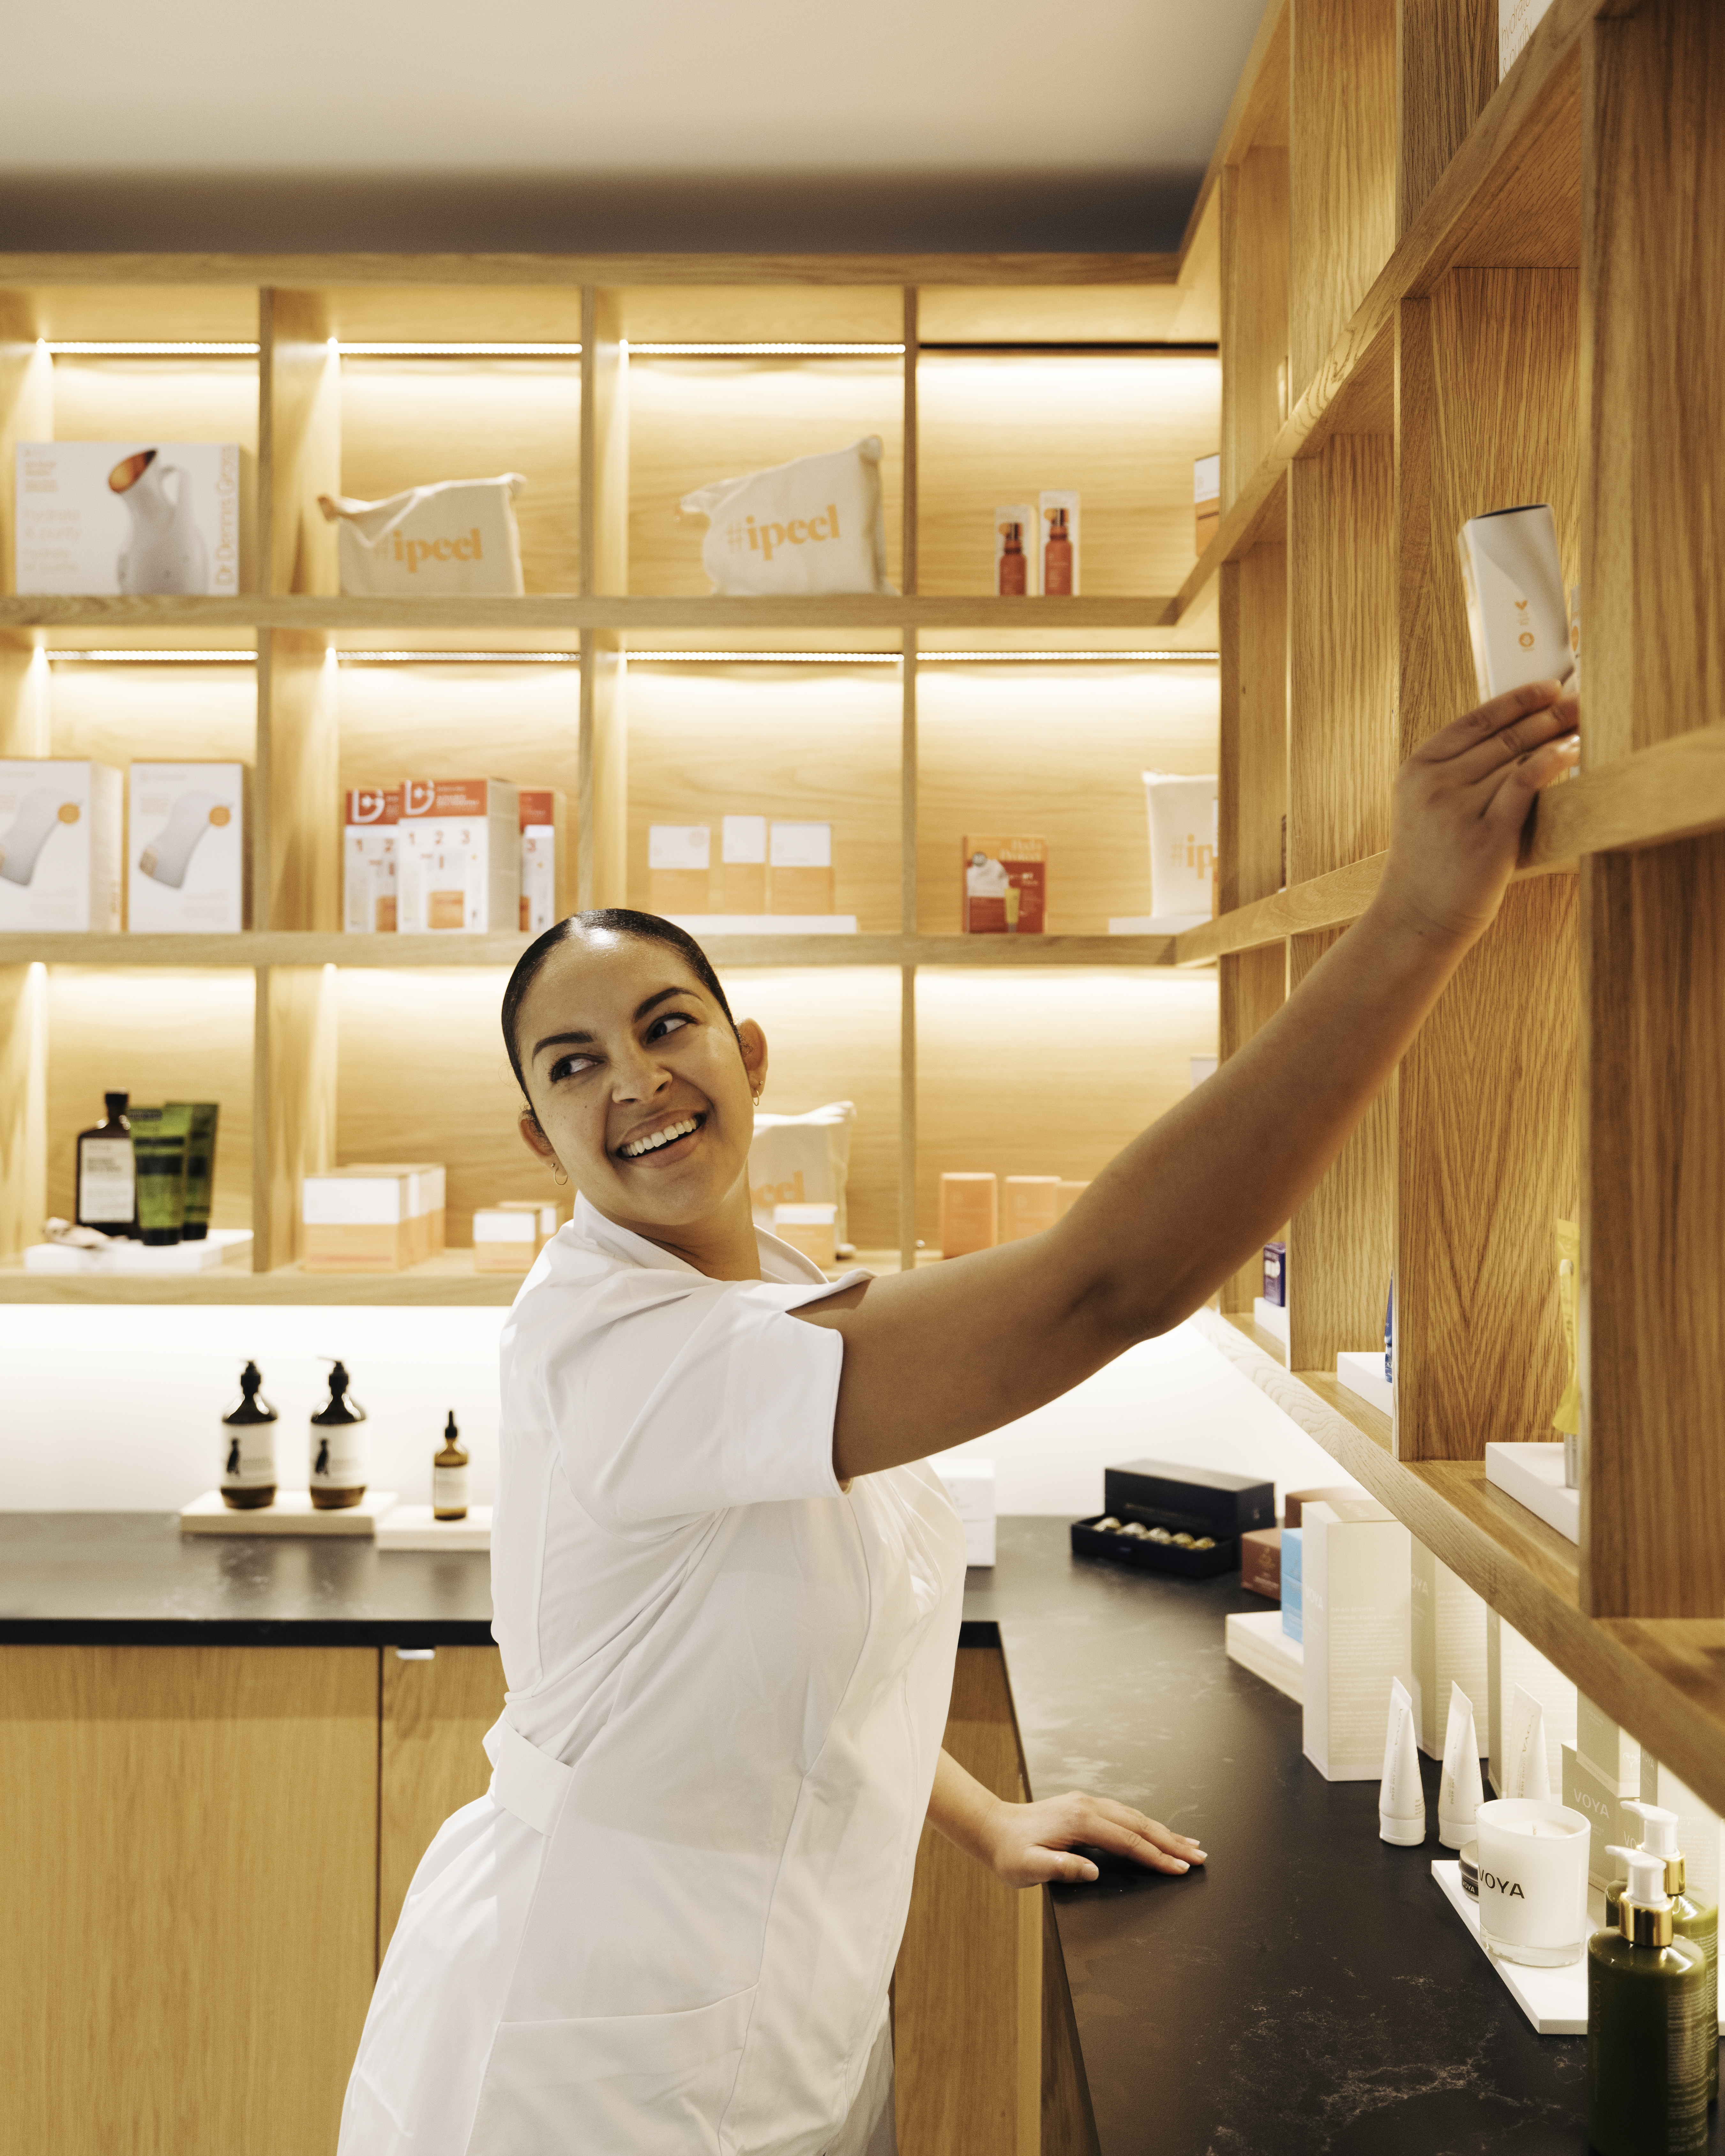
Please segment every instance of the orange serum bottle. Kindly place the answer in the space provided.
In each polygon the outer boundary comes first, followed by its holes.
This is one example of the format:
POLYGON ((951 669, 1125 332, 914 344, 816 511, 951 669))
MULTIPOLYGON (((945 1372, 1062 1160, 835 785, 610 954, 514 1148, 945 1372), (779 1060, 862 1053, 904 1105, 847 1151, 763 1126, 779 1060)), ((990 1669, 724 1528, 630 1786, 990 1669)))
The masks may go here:
POLYGON ((1043 593, 1046 596, 1071 596, 1073 592, 1073 548, 1068 529, 1067 513, 1064 507, 1048 511, 1049 532, 1044 552, 1043 593))
POLYGON ((999 526, 999 533, 1004 543, 998 557, 998 593, 1001 596, 1022 596, 1026 594, 1028 562, 1023 549, 1021 525, 1016 521, 1008 521, 999 526))

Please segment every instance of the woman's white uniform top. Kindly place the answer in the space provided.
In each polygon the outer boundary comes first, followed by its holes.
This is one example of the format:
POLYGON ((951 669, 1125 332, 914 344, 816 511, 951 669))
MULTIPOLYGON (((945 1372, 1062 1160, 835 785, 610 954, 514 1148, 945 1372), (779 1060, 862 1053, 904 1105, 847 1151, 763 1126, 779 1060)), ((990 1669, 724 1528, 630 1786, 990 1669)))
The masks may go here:
POLYGON ((419 1866, 379 1977, 343 2112, 342 2156, 819 2156, 845 2122, 881 2024, 950 1697, 964 1573, 963 1530, 937 1476, 921 1464, 837 1483, 831 1450, 843 1340, 786 1313, 834 1290, 808 1260, 762 1235, 762 1282, 715 1281, 578 1201, 573 1220, 546 1247, 503 1332, 501 1461, 491 1548, 495 1627, 508 1683, 505 1714, 485 1740, 495 1768, 490 1793, 448 1820, 419 1866))

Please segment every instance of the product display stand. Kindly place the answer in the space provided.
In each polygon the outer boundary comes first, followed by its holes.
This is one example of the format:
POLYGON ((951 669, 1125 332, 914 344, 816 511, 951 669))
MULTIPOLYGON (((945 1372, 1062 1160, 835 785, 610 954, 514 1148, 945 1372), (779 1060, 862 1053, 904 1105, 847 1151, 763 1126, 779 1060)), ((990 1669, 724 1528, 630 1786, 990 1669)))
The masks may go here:
POLYGON ((379 1550, 490 1550, 493 1507, 487 1506, 471 1507, 464 1519, 439 1521, 429 1506, 398 1504, 378 1521, 374 1538, 379 1550))
POLYGON ((357 1504, 337 1510, 314 1509, 307 1491, 280 1491, 271 1506, 241 1511, 227 1507, 218 1490, 208 1491, 183 1508, 179 1517, 182 1534, 226 1537, 303 1537, 373 1538, 381 1522, 398 1504, 395 1491, 368 1490, 357 1504))

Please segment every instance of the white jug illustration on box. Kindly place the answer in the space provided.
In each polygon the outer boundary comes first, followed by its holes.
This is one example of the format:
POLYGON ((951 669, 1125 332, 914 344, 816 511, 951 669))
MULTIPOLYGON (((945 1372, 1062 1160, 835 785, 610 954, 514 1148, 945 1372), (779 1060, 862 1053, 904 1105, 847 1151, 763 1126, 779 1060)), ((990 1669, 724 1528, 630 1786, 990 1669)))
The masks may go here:
POLYGON ((211 826, 223 827, 232 819, 230 808, 207 793, 193 790, 179 797, 163 827, 143 849, 137 863, 141 874, 171 889, 182 889, 190 860, 199 841, 211 826))
POLYGON ((39 855, 45 843, 63 824, 76 824, 80 815, 80 805, 54 788, 36 788, 25 796, 13 823, 0 838, 0 876, 18 886, 28 886, 32 881, 39 855))
POLYGON ((183 468, 159 461, 160 450, 151 448, 122 459, 109 474, 109 489, 123 501, 131 516, 130 539, 117 557, 117 583, 121 594, 198 595, 209 591, 209 552, 196 519, 192 482, 183 468), (172 474, 177 484, 171 495, 162 483, 172 474))

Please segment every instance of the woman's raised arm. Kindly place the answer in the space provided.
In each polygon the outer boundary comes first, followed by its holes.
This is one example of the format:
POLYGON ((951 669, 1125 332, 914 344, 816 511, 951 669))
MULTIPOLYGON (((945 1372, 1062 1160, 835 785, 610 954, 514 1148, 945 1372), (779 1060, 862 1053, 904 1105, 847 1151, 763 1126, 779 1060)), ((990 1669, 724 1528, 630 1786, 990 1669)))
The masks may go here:
MULTIPOLYGON (((1534 796, 1576 759, 1576 706, 1550 682, 1510 693, 1461 718, 1419 749, 1397 774, 1389 855, 1377 897, 1272 1019, 1209 1080, 1120 1152, 1060 1222, 1036 1237, 942 1265, 864 1283, 793 1313, 842 1333, 846 1348, 834 1434, 834 1466, 841 1480, 920 1458, 988 1431, 1058 1396, 1137 1342, 1168 1329, 1202 1305, 1310 1194, 1396 1064, 1462 957, 1494 917, 1513 871, 1534 796)), ((1070 1114, 1086 1113, 1082 1041, 1070 1045, 1070 1114)))

